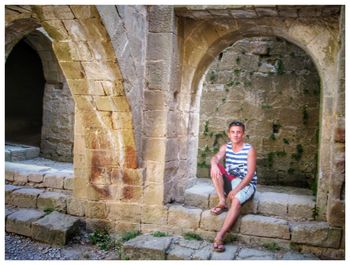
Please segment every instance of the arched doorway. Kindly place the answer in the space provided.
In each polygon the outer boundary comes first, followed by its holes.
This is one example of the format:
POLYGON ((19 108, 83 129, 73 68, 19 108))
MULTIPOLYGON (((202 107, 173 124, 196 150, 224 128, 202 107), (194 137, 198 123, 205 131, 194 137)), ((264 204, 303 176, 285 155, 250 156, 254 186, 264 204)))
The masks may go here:
POLYGON ((36 146, 40 146, 42 119, 43 109, 42 111, 44 89, 45 81, 42 64, 39 56, 36 51, 29 46, 23 38, 13 49, 6 62, 5 73, 5 138, 6 142, 11 142, 36 146))
POLYGON ((311 58, 300 48, 283 39, 275 37, 252 37, 239 40, 222 51, 214 60, 209 67, 204 79, 203 88, 201 97, 198 163, 197 172, 199 177, 208 177, 210 158, 227 139, 225 132, 228 123, 234 119, 242 120, 247 126, 246 141, 254 145, 257 151, 257 168, 260 184, 303 187, 316 189, 315 181, 317 176, 318 142, 320 97, 320 78, 311 58))

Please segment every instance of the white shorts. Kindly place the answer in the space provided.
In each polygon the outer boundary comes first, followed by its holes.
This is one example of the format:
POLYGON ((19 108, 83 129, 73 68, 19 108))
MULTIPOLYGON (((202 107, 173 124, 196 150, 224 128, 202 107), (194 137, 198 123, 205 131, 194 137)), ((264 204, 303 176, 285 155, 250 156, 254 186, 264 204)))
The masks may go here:
MULTIPOLYGON (((235 196, 240 202, 241 206, 242 205, 247 201, 253 196, 255 191, 254 187, 248 184, 248 185, 238 192, 235 196)), ((237 177, 231 181, 231 183, 232 189, 233 189, 243 180, 238 177, 237 177)))

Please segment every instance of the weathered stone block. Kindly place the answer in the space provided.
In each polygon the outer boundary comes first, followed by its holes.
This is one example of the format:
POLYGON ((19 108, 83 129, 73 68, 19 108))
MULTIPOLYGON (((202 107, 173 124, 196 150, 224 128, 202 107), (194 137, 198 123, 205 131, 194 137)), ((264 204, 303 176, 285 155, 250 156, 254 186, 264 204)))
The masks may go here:
POLYGON ((331 228, 328 223, 322 222, 306 222, 304 223, 300 223, 292 224, 291 229, 291 241, 295 243, 301 243, 315 246, 324 247, 339 248, 340 243, 341 239, 341 229, 337 228, 331 228))
POLYGON ((80 62, 60 62, 60 64, 64 73, 66 78, 69 79, 82 79, 85 77, 85 73, 82 66, 80 62))
POLYGON ((124 253, 129 259, 134 260, 165 260, 166 256, 166 251, 169 247, 171 243, 172 239, 171 237, 166 237, 156 238, 150 235, 142 235, 135 238, 124 243, 123 248, 124 253))
POLYGON ((64 179, 63 188, 66 190, 73 190, 74 188, 74 176, 72 175, 68 175, 70 176, 66 176, 64 179))
POLYGON ((182 228, 186 228, 195 229, 199 227, 201 212, 202 214, 202 210, 198 209, 185 208, 185 207, 178 205, 174 205, 169 208, 168 220, 168 224, 170 225, 179 226, 182 228))
POLYGON ((209 198, 210 194, 214 192, 214 188, 211 184, 205 183, 200 183, 186 190, 184 195, 185 197, 185 204, 189 206, 196 207, 204 209, 207 209, 209 205, 209 198))
POLYGON ((270 237, 275 238, 290 239, 290 234, 289 229, 288 222, 284 220, 271 217, 262 216, 256 215, 247 215, 242 217, 241 221, 240 232, 243 234, 258 236, 270 237))
POLYGON ((168 251, 167 255, 167 259, 170 260, 191 260, 192 254, 193 254, 194 250, 190 248, 184 247, 177 245, 172 245, 168 251))
POLYGON ((5 185, 5 203, 8 204, 12 204, 12 192, 16 190, 22 188, 17 186, 11 185, 5 185))
POLYGON ((144 114, 144 131, 145 136, 150 137, 166 137, 167 133, 167 111, 146 111, 144 114))
POLYGON ((266 215, 271 215, 280 216, 282 217, 287 215, 288 197, 289 199, 288 194, 269 192, 264 192, 260 198, 258 208, 258 213, 260 213, 266 215))
POLYGON ((235 256, 238 249, 238 247, 237 246, 229 245, 225 245, 225 251, 220 253, 218 252, 214 252, 212 253, 211 260, 233 260, 235 256))
POLYGON ((95 6, 91 5, 71 5, 70 7, 72 11, 76 18, 81 19, 83 19, 93 17, 99 17, 98 11, 97 10, 95 6))
POLYGON ((116 203, 112 202, 114 203, 107 203, 106 208, 107 206, 107 218, 112 220, 119 221, 128 221, 134 223, 140 222, 141 218, 141 209, 142 211, 141 205, 132 203, 116 203))
POLYGON ((256 250, 258 249, 242 248, 244 249, 241 249, 237 257, 237 260, 271 260, 276 259, 275 254, 269 251, 256 250))
POLYGON ((27 208, 36 208, 37 206, 37 197, 44 191, 37 189, 30 189, 25 188, 23 189, 16 190, 12 192, 12 204, 18 207, 27 208))
POLYGON ((142 213, 142 223, 156 224, 165 225, 167 222, 168 209, 166 207, 160 206, 143 206, 142 213))
POLYGON ((31 230, 32 222, 36 221, 45 215, 46 214, 42 211, 31 209, 21 209, 11 214, 7 217, 6 226, 6 231, 8 232, 12 232, 18 234, 24 235, 30 237, 32 236, 31 230))
POLYGON ((299 195, 289 195, 288 210, 288 216, 296 219, 300 218, 301 219, 312 219, 313 217, 313 209, 315 205, 315 201, 313 200, 313 196, 299 195))
POLYGON ((144 98, 145 110, 166 110, 167 102, 166 94, 162 91, 153 91, 145 90, 144 93, 144 98))
POLYGON ((205 211, 204 210, 201 217, 200 228, 202 229, 210 231, 219 231, 221 228, 224 222, 227 213, 225 212, 219 215, 212 215, 209 209, 205 211))
POLYGON ((72 236, 79 231, 79 220, 77 217, 73 217, 68 215, 56 212, 52 212, 52 213, 37 221, 32 223, 32 235, 33 239, 41 241, 47 243, 57 245, 65 245, 72 236))
POLYGON ((37 208, 44 210, 47 209, 54 209, 61 212, 66 212, 67 206, 66 202, 67 198, 67 195, 57 192, 42 192, 44 193, 40 194, 37 200, 37 208))
POLYGON ((163 161, 165 156, 166 150, 166 139, 160 138, 145 138, 143 141, 143 156, 144 160, 159 161, 163 161))
POLYGON ((106 217, 106 204, 105 202, 101 202, 89 201, 85 203, 85 216, 89 218, 95 218, 102 219, 106 217))
POLYGON ((149 31, 151 32, 164 33, 164 32, 171 33, 175 33, 175 16, 174 7, 170 6, 154 5, 155 6, 151 6, 148 12, 149 27, 149 31))
POLYGON ((64 179, 67 174, 62 173, 59 171, 53 170, 45 174, 43 182, 44 186, 50 188, 63 189, 64 179))
POLYGON ((83 200, 80 200, 76 198, 72 197, 67 197, 67 214, 78 216, 84 216, 85 214, 85 204, 83 200))

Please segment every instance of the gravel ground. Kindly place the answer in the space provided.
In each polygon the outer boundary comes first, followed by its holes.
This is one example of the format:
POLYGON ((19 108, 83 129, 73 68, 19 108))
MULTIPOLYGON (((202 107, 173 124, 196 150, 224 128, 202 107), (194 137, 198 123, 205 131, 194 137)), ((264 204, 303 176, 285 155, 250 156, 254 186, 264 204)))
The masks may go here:
POLYGON ((115 260, 119 259, 116 251, 114 250, 107 251, 101 250, 96 246, 91 244, 88 239, 88 234, 84 232, 70 240, 66 246, 52 246, 47 244, 34 241, 29 238, 11 233, 5 232, 5 259, 8 260, 115 260))

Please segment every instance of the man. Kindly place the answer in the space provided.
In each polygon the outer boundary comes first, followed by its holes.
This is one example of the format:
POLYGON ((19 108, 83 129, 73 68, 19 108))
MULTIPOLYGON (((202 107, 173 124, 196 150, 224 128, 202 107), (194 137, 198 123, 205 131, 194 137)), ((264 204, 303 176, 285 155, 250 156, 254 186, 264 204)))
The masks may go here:
POLYGON ((241 205, 242 205, 253 196, 256 190, 257 177, 256 172, 256 152, 252 145, 244 143, 245 125, 239 121, 232 121, 228 128, 228 136, 231 141, 226 144, 222 145, 217 154, 214 155, 211 160, 211 169, 210 173, 214 186, 219 198, 219 204, 211 209, 211 214, 218 215, 228 210, 223 226, 217 234, 213 244, 214 251, 221 252, 225 251, 223 240, 224 235, 226 234, 235 222, 240 212, 241 205), (232 202, 229 210, 226 204, 226 200, 225 195, 232 202), (225 156, 225 168, 219 164, 219 161, 224 158, 225 156))

